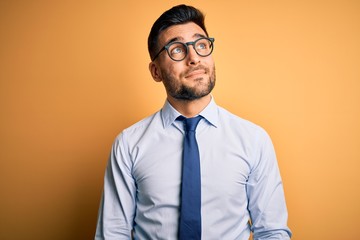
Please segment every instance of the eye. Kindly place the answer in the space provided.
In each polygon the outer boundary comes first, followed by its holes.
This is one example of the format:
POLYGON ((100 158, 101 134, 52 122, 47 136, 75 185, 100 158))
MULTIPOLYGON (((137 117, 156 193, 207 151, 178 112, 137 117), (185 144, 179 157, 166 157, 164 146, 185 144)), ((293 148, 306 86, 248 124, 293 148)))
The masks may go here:
POLYGON ((176 47, 172 49, 171 52, 173 54, 180 54, 184 52, 184 49, 181 47, 176 47))
POLYGON ((169 48, 169 52, 172 57, 180 56, 178 57, 180 57, 184 55, 185 53, 186 55, 186 46, 184 44, 177 42, 175 43, 173 43, 169 48))
POLYGON ((205 49, 209 46, 207 44, 202 42, 203 43, 199 43, 197 47, 199 49, 205 49))
POLYGON ((195 46, 197 50, 202 52, 205 51, 209 50, 210 46, 210 42, 208 40, 204 39, 200 39, 196 44, 196 46, 195 46))

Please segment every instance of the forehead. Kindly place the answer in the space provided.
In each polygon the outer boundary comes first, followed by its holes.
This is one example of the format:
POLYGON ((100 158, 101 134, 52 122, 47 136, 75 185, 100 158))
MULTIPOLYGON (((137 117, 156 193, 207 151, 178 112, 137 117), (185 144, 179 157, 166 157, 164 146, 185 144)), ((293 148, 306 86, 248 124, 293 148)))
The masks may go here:
POLYGON ((183 24, 175 25, 174 25, 166 29, 162 32, 160 33, 159 37, 159 41, 160 45, 164 45, 170 41, 174 39, 176 39, 182 41, 190 41, 199 38, 199 36, 206 36, 206 34, 202 29, 201 27, 196 24, 192 22, 191 22, 183 24))

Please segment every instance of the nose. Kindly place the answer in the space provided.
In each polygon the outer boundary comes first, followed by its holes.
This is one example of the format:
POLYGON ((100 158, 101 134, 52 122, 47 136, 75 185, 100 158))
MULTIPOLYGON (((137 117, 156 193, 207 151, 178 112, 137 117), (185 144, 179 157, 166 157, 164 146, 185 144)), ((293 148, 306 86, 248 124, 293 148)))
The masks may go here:
POLYGON ((190 46, 188 46, 188 53, 186 59, 188 65, 197 65, 200 61, 200 57, 196 52, 194 48, 194 45, 190 46))

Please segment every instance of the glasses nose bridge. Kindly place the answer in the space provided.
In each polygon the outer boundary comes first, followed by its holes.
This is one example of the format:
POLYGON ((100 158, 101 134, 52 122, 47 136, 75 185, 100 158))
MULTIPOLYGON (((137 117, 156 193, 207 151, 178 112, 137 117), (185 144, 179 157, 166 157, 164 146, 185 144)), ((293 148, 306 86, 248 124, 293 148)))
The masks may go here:
POLYGON ((187 55, 189 51, 189 45, 192 45, 193 48, 196 53, 198 54, 198 53, 195 46, 196 42, 197 41, 193 41, 189 42, 186 42, 185 44, 187 48, 187 55))

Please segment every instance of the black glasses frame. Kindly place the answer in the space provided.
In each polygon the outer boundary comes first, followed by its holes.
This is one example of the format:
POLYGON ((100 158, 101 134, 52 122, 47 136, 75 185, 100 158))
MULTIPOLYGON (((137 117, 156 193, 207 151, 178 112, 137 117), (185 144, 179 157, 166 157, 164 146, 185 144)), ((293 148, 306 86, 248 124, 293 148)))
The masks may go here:
POLYGON ((215 39, 213 38, 202 37, 192 42, 185 42, 187 43, 181 42, 171 42, 166 45, 153 57, 152 61, 153 61, 159 56, 162 51, 166 50, 170 58, 174 61, 180 61, 184 60, 187 56, 189 51, 188 49, 189 45, 192 45, 195 51, 198 55, 202 57, 206 57, 210 55, 213 51, 214 47, 214 43, 215 39), (181 59, 173 59, 170 54, 169 49, 173 44, 181 44, 185 46, 186 52, 183 58, 181 59), (198 41, 202 40, 205 39, 211 42, 211 51, 207 54, 205 55, 199 54, 195 47, 195 45, 198 41))

